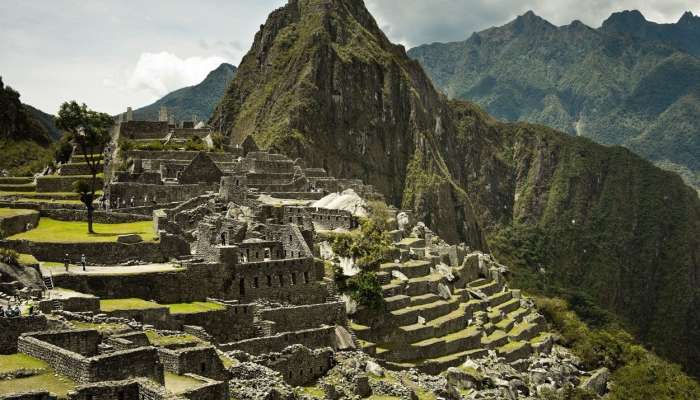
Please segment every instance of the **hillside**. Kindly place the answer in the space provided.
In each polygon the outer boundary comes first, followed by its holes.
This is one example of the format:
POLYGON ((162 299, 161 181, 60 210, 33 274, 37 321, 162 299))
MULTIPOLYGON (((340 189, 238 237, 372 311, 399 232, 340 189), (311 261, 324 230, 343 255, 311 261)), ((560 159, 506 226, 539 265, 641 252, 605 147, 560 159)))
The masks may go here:
POLYGON ((57 137, 57 131, 53 123, 53 117, 21 102, 19 93, 10 87, 5 85, 0 77, 0 148, 2 148, 2 157, 0 157, 0 170, 5 170, 11 174, 28 175, 41 169, 49 163, 53 157, 52 141, 57 137))
POLYGON ((134 117, 139 120, 158 120, 160 107, 166 106, 169 112, 174 114, 175 119, 179 121, 184 120, 190 121, 195 114, 199 120, 207 120, 211 115, 214 108, 235 75, 236 67, 232 65, 224 63, 209 73, 205 79, 199 84, 179 89, 168 94, 150 105, 134 110, 134 117))
POLYGON ((688 170, 687 181, 692 184, 700 171, 700 125, 694 116, 700 109, 700 61, 697 57, 700 40, 700 19, 688 13, 675 24, 656 24, 645 20, 639 12, 614 13, 599 29, 593 29, 576 20, 567 26, 557 27, 529 11, 508 24, 476 33, 464 42, 428 44, 411 49, 408 54, 421 63, 439 88, 453 98, 475 101, 496 117, 509 121, 525 121, 547 125, 573 135, 588 137, 600 143, 622 145, 666 168, 678 171, 688 170))
MULTIPOLYGON (((677 176, 659 169, 621 147, 608 148, 537 125, 500 123, 470 103, 451 101, 438 93, 418 63, 408 57, 403 47, 391 44, 361 2, 345 0, 298 0, 272 13, 259 32, 210 122, 225 127, 227 135, 237 144, 250 134, 262 145, 294 157, 303 156, 311 166, 325 167, 334 176, 360 178, 378 188, 394 204, 410 209, 448 241, 465 240, 476 248, 488 247, 502 231, 525 226, 537 232, 537 240, 542 242, 538 260, 557 284, 583 291, 627 322, 638 336, 660 352, 697 373, 700 362, 700 316, 694 311, 700 303, 697 281, 700 253, 700 199, 677 176)), ((537 30, 554 30, 542 22, 537 30)))

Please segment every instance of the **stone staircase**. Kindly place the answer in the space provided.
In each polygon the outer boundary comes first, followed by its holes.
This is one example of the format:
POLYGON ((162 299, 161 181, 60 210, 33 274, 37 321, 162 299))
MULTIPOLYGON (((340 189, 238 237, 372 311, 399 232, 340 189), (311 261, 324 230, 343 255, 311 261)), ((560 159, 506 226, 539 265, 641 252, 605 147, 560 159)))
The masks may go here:
MULTIPOLYGON (((423 259, 414 259, 380 265, 378 274, 385 300, 385 310, 381 316, 358 312, 351 325, 362 349, 374 355, 389 368, 416 368, 428 373, 437 373, 450 367, 459 365, 469 358, 480 358, 492 350, 510 362, 527 357, 547 339, 547 334, 541 334, 544 327, 544 319, 525 302, 521 302, 520 292, 508 289, 501 281, 491 279, 492 275, 487 273, 468 281, 462 278, 456 278, 451 282, 435 268, 441 261, 430 249, 424 248, 412 253, 423 254, 423 259), (449 288, 449 296, 437 287, 444 286, 449 288), (391 273, 398 270, 401 274, 391 273)), ((407 238, 396 244, 406 246, 425 245, 423 239, 407 238)), ((474 276, 465 271, 467 261, 458 266, 452 266, 456 276, 474 276)))

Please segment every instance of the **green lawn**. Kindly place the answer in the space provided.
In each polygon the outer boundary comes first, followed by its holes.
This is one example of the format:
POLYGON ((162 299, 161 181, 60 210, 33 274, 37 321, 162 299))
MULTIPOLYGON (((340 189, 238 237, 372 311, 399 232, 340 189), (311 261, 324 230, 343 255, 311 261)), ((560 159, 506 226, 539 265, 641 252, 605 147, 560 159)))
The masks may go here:
MULTIPOLYGON (((15 196, 15 197, 20 196, 24 198, 31 199, 45 199, 68 200, 79 200, 80 194, 73 192, 14 192, 0 191, 0 197, 15 196)), ((102 196, 103 192, 101 191, 96 191, 96 197, 102 196)))
POLYGON ((207 302, 194 302, 190 303, 186 303, 168 304, 165 306, 169 307, 171 314, 188 314, 205 312, 210 311, 224 310, 226 308, 222 305, 217 303, 207 302))
POLYGON ((0 355, 0 373, 5 373, 22 369, 43 369, 43 372, 35 376, 24 378, 5 380, 0 380, 0 395, 9 393, 39 390, 46 390, 55 394, 62 398, 66 398, 68 392, 74 389, 76 384, 65 376, 56 376, 54 371, 44 362, 22 354, 14 354, 12 355, 0 355))
POLYGON ((155 241, 157 237, 153 229, 153 225, 152 221, 142 221, 131 223, 109 224, 103 224, 97 223, 93 224, 93 228, 96 234, 87 234, 87 223, 80 221, 60 221, 49 218, 41 218, 39 224, 35 229, 9 237, 10 240, 27 240, 37 242, 66 243, 107 242, 115 242, 119 235, 128 234, 140 234, 144 241, 155 241))
POLYGON ((14 217, 15 216, 32 214, 38 212, 34 210, 23 209, 1 208, 0 209, 0 218, 14 217))
POLYGON ((18 259, 19 263, 23 265, 32 265, 37 264, 39 263, 33 255, 29 254, 24 254, 20 253, 18 259))
POLYGON ((0 374, 25 369, 45 369, 49 367, 45 362, 20 353, 8 355, 0 355, 0 374))
POLYGON ((184 333, 183 334, 173 335, 167 336, 158 334, 157 332, 148 330, 145 333, 148 338, 151 345, 156 346, 165 346, 177 344, 200 343, 202 342, 202 340, 192 335, 184 333))
POLYGON ((157 303, 144 300, 136 298, 127 298, 125 299, 112 299, 100 300, 100 307, 101 311, 105 312, 109 312, 119 310, 140 310, 164 307, 157 303))

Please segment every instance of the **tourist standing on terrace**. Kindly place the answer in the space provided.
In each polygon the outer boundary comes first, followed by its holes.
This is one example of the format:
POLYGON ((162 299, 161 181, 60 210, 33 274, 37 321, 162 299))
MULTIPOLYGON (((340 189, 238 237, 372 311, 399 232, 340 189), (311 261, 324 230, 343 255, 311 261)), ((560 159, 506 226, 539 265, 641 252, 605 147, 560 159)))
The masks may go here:
POLYGON ((85 271, 86 271, 86 258, 85 254, 82 254, 81 257, 81 262, 82 270, 85 271))

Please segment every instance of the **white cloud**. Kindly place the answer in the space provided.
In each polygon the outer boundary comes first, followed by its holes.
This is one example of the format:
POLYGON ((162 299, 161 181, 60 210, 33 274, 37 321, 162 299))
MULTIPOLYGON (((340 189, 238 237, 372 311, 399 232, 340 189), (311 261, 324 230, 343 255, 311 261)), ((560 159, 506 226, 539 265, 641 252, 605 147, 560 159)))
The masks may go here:
POLYGON ((129 90, 146 92, 154 98, 158 98, 174 90, 201 82, 209 72, 213 70, 226 60, 219 56, 181 58, 171 53, 164 51, 158 53, 142 52, 137 62, 127 81, 127 86, 129 90))

